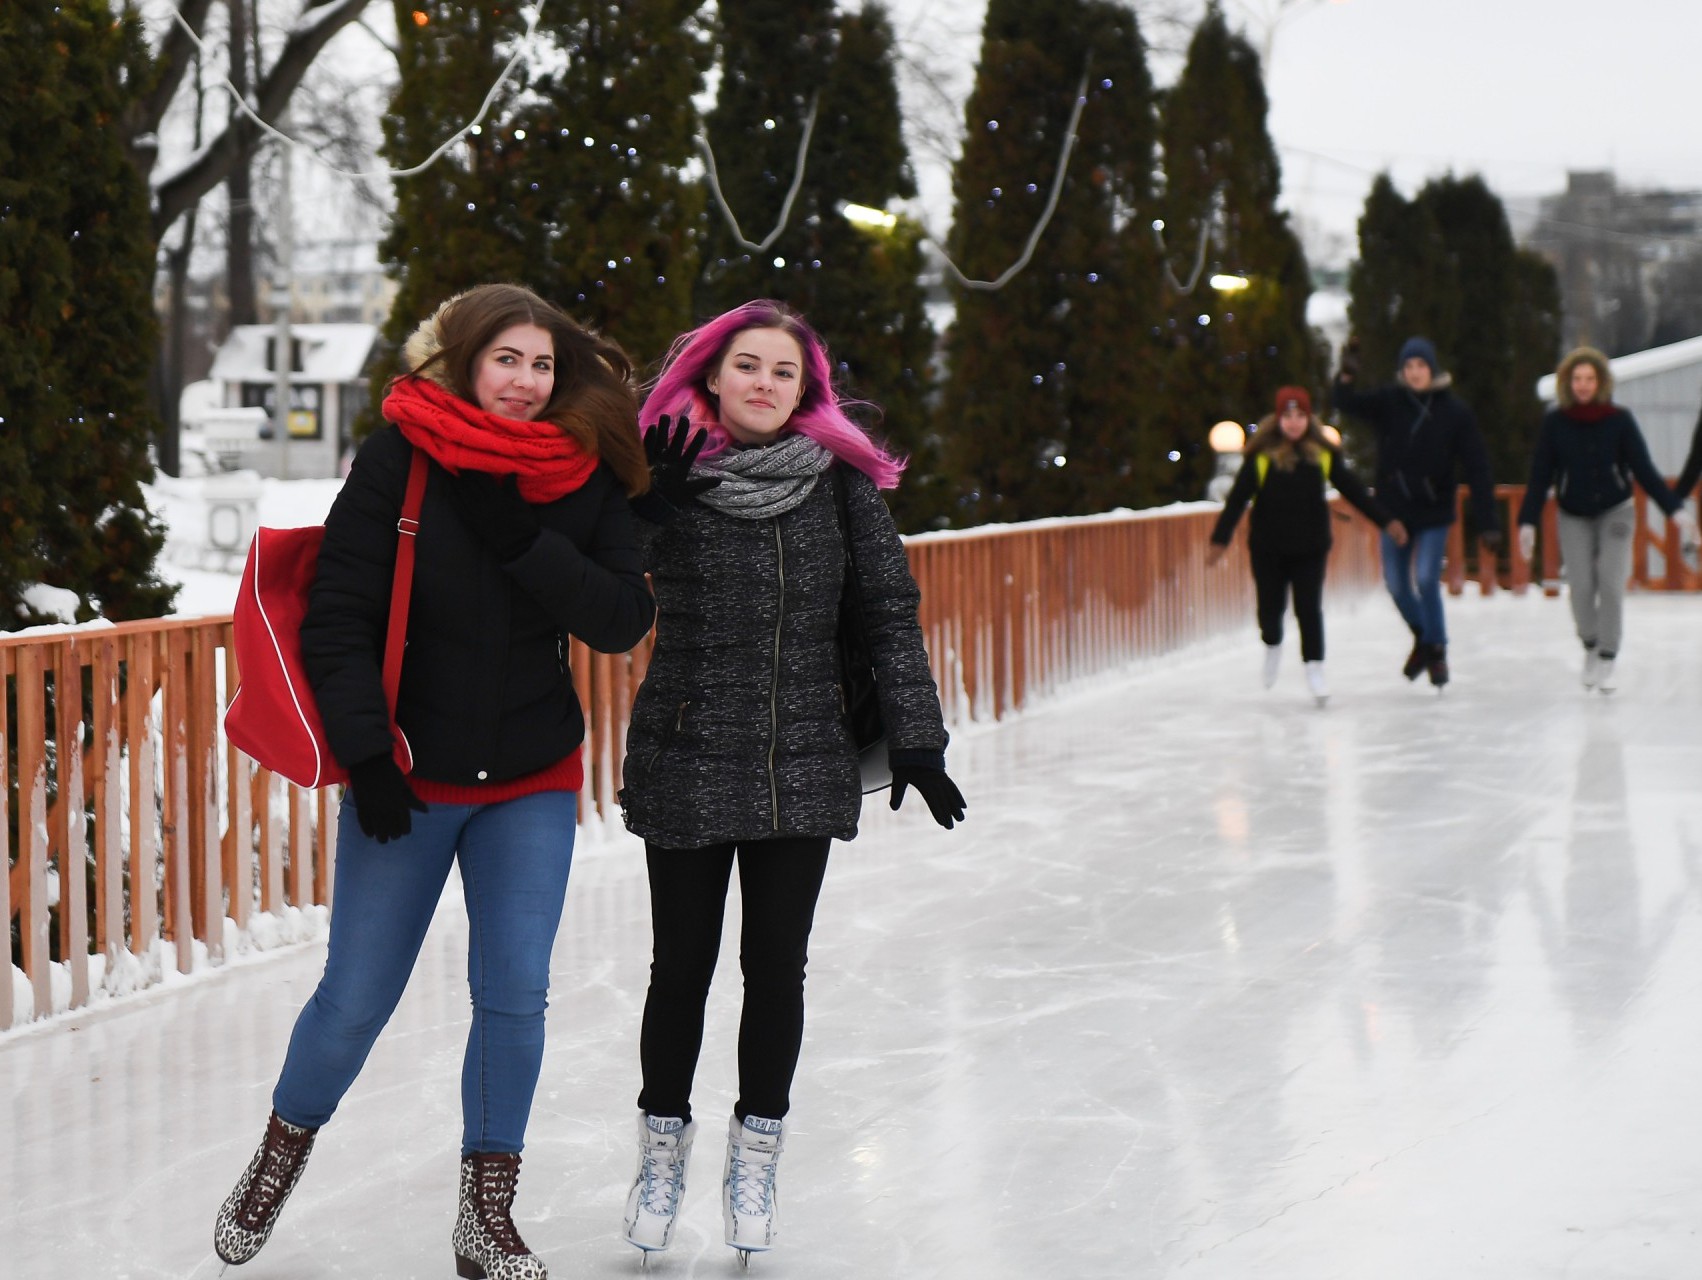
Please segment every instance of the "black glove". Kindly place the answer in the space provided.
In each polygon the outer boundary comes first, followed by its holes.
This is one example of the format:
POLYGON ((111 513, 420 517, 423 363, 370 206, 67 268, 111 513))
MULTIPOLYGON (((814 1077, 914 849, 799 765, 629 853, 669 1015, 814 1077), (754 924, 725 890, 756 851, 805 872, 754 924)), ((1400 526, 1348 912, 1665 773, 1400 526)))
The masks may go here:
POLYGON ((1499 529, 1487 529, 1480 534, 1480 540, 1483 545, 1492 552, 1499 552, 1503 543, 1503 535, 1499 529))
POLYGON ((389 753, 364 760, 349 768, 350 784, 360 827, 366 835, 381 844, 411 833, 411 811, 425 813, 428 806, 414 794, 389 753))
POLYGON ((654 490, 674 508, 683 509, 692 499, 721 483, 720 477, 691 476, 691 469, 707 438, 707 431, 701 428, 693 433, 688 417, 682 414, 676 423, 671 423, 670 415, 662 415, 657 422, 644 430, 643 441, 654 490))
POLYGON ((533 509, 519 494, 517 478, 511 475, 502 477, 478 471, 465 471, 451 478, 448 488, 451 498, 463 522, 492 552, 500 562, 512 561, 529 550, 539 535, 541 526, 533 509))
POLYGON ((956 821, 962 821, 965 815, 966 803, 962 794, 943 769, 901 765, 892 767, 892 794, 890 804, 892 810, 898 810, 908 787, 914 786, 926 802, 935 820, 944 828, 951 829, 956 821))
POLYGON ((1357 378, 1361 367, 1360 339, 1356 336, 1350 336, 1344 346, 1339 364, 1338 380, 1351 383, 1357 378))

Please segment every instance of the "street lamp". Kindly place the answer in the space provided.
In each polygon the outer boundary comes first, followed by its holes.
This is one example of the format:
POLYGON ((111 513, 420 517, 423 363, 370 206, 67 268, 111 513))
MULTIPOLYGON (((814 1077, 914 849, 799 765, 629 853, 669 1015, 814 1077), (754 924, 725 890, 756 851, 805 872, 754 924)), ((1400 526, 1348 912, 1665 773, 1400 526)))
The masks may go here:
POLYGON ((1246 441, 1246 432, 1241 424, 1231 420, 1224 420, 1217 423, 1209 430, 1208 441, 1216 459, 1213 477, 1208 483, 1206 494, 1208 500, 1220 502, 1225 500, 1239 469, 1246 441))
POLYGON ((854 225, 867 230, 892 231, 897 225, 899 217, 887 211, 851 202, 840 202, 838 209, 842 216, 854 225))

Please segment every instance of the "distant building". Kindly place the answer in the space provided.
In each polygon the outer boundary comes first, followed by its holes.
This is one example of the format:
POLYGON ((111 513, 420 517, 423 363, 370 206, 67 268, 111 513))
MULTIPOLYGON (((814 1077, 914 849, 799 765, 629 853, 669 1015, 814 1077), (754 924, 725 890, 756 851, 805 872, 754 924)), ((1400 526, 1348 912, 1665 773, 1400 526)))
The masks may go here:
POLYGON ((251 453, 244 453, 241 464, 269 475, 293 478, 321 478, 338 476, 354 419, 367 402, 367 371, 379 330, 373 324, 298 324, 291 327, 291 402, 289 406, 287 447, 279 440, 274 409, 277 360, 275 329, 269 325, 236 326, 215 356, 210 376, 220 407, 264 410, 267 414, 266 439, 257 440, 251 453))
MULTIPOLYGON (((1615 358, 1610 361, 1614 382, 1613 400, 1629 409, 1639 422, 1657 469, 1669 479, 1675 478, 1683 466, 1702 404, 1702 336, 1680 342, 1615 358)), ((1551 373, 1537 383, 1537 396, 1551 404, 1555 398, 1555 377, 1551 373)))
POLYGON ((1702 191, 1629 190, 1619 187, 1612 171, 1569 172, 1566 191, 1543 199, 1525 242, 1554 264, 1560 281, 1563 308, 1562 337, 1564 346, 1593 345, 1616 356, 1702 334, 1702 191))

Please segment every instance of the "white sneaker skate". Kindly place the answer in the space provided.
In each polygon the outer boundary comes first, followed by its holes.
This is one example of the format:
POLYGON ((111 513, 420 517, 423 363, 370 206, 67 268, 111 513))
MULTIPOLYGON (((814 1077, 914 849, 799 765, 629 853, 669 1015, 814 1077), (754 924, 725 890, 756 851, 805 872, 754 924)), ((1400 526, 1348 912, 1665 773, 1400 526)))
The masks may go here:
POLYGON ((771 1249, 777 1226, 776 1176, 778 1156, 783 1148, 784 1122, 750 1115, 741 1123, 736 1116, 730 1118, 728 1147, 723 1180, 723 1213, 726 1244, 738 1250, 741 1263, 748 1266, 751 1253, 771 1249))
POLYGON ((1262 678, 1264 687, 1268 689, 1272 688, 1277 680, 1282 650, 1281 645, 1266 645, 1265 650, 1262 678))
POLYGON ((1588 649, 1586 653, 1581 676, 1582 685, 1587 690, 1595 688, 1599 682, 1601 661, 1595 649, 1588 649))
POLYGON ((1605 694, 1614 692, 1617 688, 1616 675, 1616 661, 1614 656, 1602 655, 1598 660, 1596 675, 1596 689, 1605 694))
POLYGON ((1309 689, 1320 708, 1325 705, 1329 696, 1329 692, 1322 660, 1304 662, 1305 678, 1309 689))
POLYGON ((624 1219, 625 1239, 644 1252, 647 1265, 648 1253, 668 1248, 685 1188, 686 1170, 696 1126, 674 1117, 656 1117, 639 1113, 638 1124, 640 1154, 637 1175, 628 1197, 624 1219))

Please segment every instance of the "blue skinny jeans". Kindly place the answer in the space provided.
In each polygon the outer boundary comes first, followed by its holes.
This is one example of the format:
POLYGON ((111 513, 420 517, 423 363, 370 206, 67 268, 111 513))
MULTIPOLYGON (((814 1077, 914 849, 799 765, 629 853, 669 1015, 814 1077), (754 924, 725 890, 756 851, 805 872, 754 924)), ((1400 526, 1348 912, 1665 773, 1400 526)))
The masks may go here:
POLYGON ((324 976, 297 1019, 273 1098, 274 1109, 287 1122, 315 1129, 328 1121, 361 1069, 376 1038, 399 1002, 453 864, 459 859, 469 926, 468 979, 473 1011, 462 1075, 463 1153, 520 1151, 541 1065, 551 954, 563 907, 576 829, 576 794, 552 791, 490 805, 432 804, 428 813, 413 815, 410 835, 381 845, 362 833, 349 795, 340 809, 335 871, 335 897, 324 976))
POLYGON ((1406 547, 1397 546, 1386 533, 1381 536, 1381 560, 1386 587, 1402 617, 1423 643, 1446 646, 1447 638, 1441 581, 1442 566, 1448 535, 1448 525, 1411 529, 1406 547))

